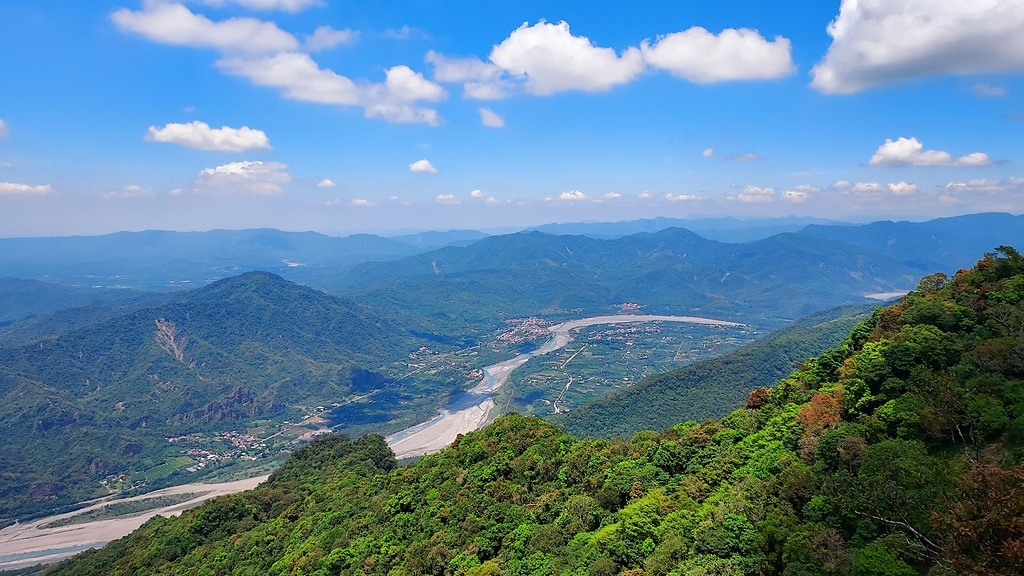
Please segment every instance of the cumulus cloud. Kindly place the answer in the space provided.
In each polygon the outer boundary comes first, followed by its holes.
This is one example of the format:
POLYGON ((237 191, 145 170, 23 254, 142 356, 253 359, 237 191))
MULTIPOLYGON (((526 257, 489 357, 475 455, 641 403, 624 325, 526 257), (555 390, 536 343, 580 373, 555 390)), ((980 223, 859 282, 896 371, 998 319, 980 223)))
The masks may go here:
POLYGON ((355 207, 369 207, 374 205, 374 203, 367 199, 355 198, 351 200, 350 204, 355 207))
POLYGON ((313 34, 306 36, 303 44, 306 50, 310 52, 318 52, 336 47, 343 44, 351 44, 357 41, 360 35, 360 32, 349 29, 336 30, 329 26, 320 26, 314 30, 313 34))
POLYGON ((795 72, 796 67, 791 57, 791 45, 788 39, 779 36, 770 42, 753 29, 726 29, 716 35, 701 27, 693 27, 686 30, 658 37, 654 44, 644 41, 640 47, 645 62, 650 66, 668 71, 673 75, 693 82, 702 84, 736 80, 774 79, 787 76, 795 72))
POLYGON ((329 69, 323 69, 306 53, 286 52, 263 58, 227 58, 217 61, 216 66, 227 74, 244 77, 257 85, 283 89, 285 98, 320 103, 363 107, 367 118, 379 117, 394 123, 424 123, 437 126, 441 119, 435 110, 415 105, 420 100, 435 102, 447 97, 444 89, 403 65, 395 66, 387 70, 385 83, 358 83, 329 69))
POLYGON ((650 68, 665 70, 678 77, 701 83, 741 80, 778 78, 794 72, 789 39, 779 37, 769 42, 756 31, 745 29, 726 29, 717 35, 698 27, 659 37, 653 44, 646 40, 638 46, 631 46, 620 52, 596 45, 588 37, 572 35, 569 24, 563 21, 556 24, 541 21, 534 25, 523 24, 493 48, 486 61, 473 57, 449 57, 430 51, 425 59, 436 67, 434 79, 440 82, 463 82, 465 97, 479 99, 499 99, 517 92, 546 95, 569 91, 600 92, 634 81, 650 68))
POLYGON ((410 172, 419 173, 437 173, 438 171, 431 163, 428 159, 422 159, 409 164, 408 168, 410 172))
POLYGON ((714 157, 715 153, 714 149, 712 148, 705 148, 707 149, 703 150, 702 155, 705 158, 710 158, 714 157))
POLYGON ((1004 87, 985 83, 977 83, 972 86, 972 93, 978 97, 1004 97, 1008 94, 1004 87))
POLYGON ((946 185, 946 191, 953 193, 976 193, 999 194, 1009 192, 1024 192, 1024 178, 1016 177, 1012 177, 1004 180, 978 179, 974 179, 963 182, 951 182, 946 185))
POLYGON ((567 22, 553 24, 542 21, 532 26, 525 23, 511 33, 509 37, 494 47, 490 55, 491 61, 512 76, 522 79, 528 92, 538 95, 548 95, 570 90, 593 92, 605 91, 617 85, 630 82, 643 72, 645 67, 640 50, 630 47, 619 56, 612 48, 596 47, 586 36, 573 36, 567 22))
POLYGON ((332 188, 336 187, 336 183, 329 178, 325 178, 319 182, 318 181, 317 187, 324 188, 332 188))
POLYGON ((497 114, 488 108, 479 108, 478 111, 480 115, 482 125, 493 128, 499 128, 504 127, 505 121, 497 114))
POLYGON ((775 192, 774 188, 766 187, 765 188, 749 185, 735 197, 740 201, 746 203, 758 203, 771 202, 774 198, 775 192))
POLYGON ((0 139, 6 139, 9 135, 9 129, 7 125, 3 119, 0 119, 0 139))
POLYGON ((914 194, 918 189, 917 185, 903 181, 896 183, 889 183, 888 187, 894 196, 905 196, 914 194))
POLYGON ((299 43, 293 35, 280 29, 273 23, 251 18, 233 18, 217 22, 212 21, 204 16, 196 14, 181 4, 150 1, 145 3, 142 10, 134 11, 125 8, 116 10, 110 18, 119 29, 141 35, 152 41, 165 44, 217 49, 221 51, 256 54, 295 50, 299 43))
POLYGON ((470 196, 474 198, 483 198, 489 196, 489 194, 479 189, 475 189, 470 192, 470 196))
POLYGON ((691 195, 674 195, 668 192, 665 196, 665 200, 670 201, 676 202, 687 201, 692 201, 697 199, 697 196, 691 195))
POLYGON ((958 157, 954 157, 948 152, 936 150, 924 150, 922 143, 915 138, 907 138, 901 137, 896 140, 887 139, 877 150, 870 160, 870 165, 897 166, 965 166, 969 167, 986 166, 992 163, 987 154, 979 152, 972 153, 958 157))
POLYGON ((590 199, 585 194, 578 190, 574 190, 561 193, 558 198, 559 200, 564 201, 572 202, 579 201, 584 201, 590 199))
POLYGON ((215 129, 200 121, 194 121, 186 124, 178 123, 170 123, 161 128, 151 126, 145 136, 145 140, 164 143, 171 143, 194 149, 212 151, 241 152, 252 150, 271 150, 269 139, 263 131, 254 129, 244 126, 240 128, 233 128, 226 126, 215 129))
POLYGON ((637 196, 641 199, 649 199, 653 197, 653 195, 650 191, 646 190, 644 190, 637 196))
POLYGON ((609 192, 605 194, 604 193, 604 198, 611 200, 617 199, 621 198, 621 194, 614 192, 609 192))
POLYGON ((805 201, 812 195, 821 191, 821 189, 817 187, 808 185, 799 185, 784 192, 782 198, 785 200, 796 203, 800 203, 805 201))
POLYGON ((812 70, 812 86, 823 93, 853 93, 881 84, 934 74, 967 74, 1024 70, 1024 36, 1020 32, 1024 22, 1024 2, 991 0, 955 1, 915 0, 842 0, 838 17, 829 25, 827 31, 833 40, 825 56, 812 70))
POLYGON ((254 10, 266 10, 264 11, 279 10, 294 13, 305 9, 311 7, 324 5, 323 0, 203 0, 206 4, 218 6, 222 6, 229 3, 234 3, 246 8, 254 10))
POLYGON ((204 169, 196 176, 195 183, 197 192, 206 193, 247 193, 261 195, 274 195, 282 193, 281 184, 292 181, 286 165, 278 162, 248 161, 239 161, 204 169))
POLYGON ((53 192, 51 185, 29 185, 20 183, 4 182, 0 181, 0 196, 5 195, 11 196, 16 195, 44 195, 53 192))
POLYGON ((446 195, 438 195, 436 198, 436 202, 443 204, 454 205, 462 202, 455 196, 451 194, 446 195))

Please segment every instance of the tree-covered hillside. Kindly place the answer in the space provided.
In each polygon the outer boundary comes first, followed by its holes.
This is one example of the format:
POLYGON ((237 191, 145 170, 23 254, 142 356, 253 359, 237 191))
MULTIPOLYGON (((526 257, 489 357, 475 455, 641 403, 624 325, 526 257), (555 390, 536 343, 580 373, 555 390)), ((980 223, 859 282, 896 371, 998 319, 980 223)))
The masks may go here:
POLYGON ((425 342, 411 334, 416 324, 370 310, 345 299, 300 286, 268 273, 254 271, 181 294, 171 302, 148 307, 27 345, 0 349, 0 503, 0 519, 51 510, 103 492, 98 482, 110 475, 139 473, 183 455, 165 439, 196 433, 244 432, 259 422, 301 419, 306 408, 369 392, 381 378, 379 371, 390 359, 401 358, 425 342))
POLYGON ((265 485, 253 491, 217 500, 172 519, 154 519, 129 537, 55 566, 50 574, 354 574, 549 575, 848 574, 852 575, 1019 574, 1024 566, 1024 257, 1005 247, 950 279, 941 274, 927 277, 912 294, 857 325, 842 345, 808 361, 772 389, 755 389, 742 407, 720 420, 682 423, 660 432, 641 432, 629 440, 578 440, 541 421, 512 415, 461 439, 449 449, 398 469, 379 436, 353 442, 336 436, 319 439, 303 449, 265 485))
POLYGON ((705 239, 684 229, 674 228, 651 234, 641 233, 608 241, 579 236, 553 236, 537 232, 488 237, 467 247, 450 247, 394 261, 365 263, 352 268, 333 289, 370 305, 414 311, 441 327, 452 326, 458 332, 502 318, 536 315, 564 317, 615 312, 624 302, 638 303, 648 312, 696 315, 774 325, 837 305, 866 301, 864 295, 913 287, 921 273, 894 260, 829 240, 787 233, 745 244, 729 244, 705 239))
POLYGON ((852 305, 813 314, 727 354, 667 372, 650 376, 625 389, 614 392, 562 415, 547 418, 567 432, 580 437, 610 438, 616 436, 628 437, 642 430, 667 428, 682 420, 699 420, 724 416, 740 405, 753 389, 772 385, 781 378, 791 373, 797 364, 842 342, 854 325, 869 315, 873 309, 870 305, 852 305))

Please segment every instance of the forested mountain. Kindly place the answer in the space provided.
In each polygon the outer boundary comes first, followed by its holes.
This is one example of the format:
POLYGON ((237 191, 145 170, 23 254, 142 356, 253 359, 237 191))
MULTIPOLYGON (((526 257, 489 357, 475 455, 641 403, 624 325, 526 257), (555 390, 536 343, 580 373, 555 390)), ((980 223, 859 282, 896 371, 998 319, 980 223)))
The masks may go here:
POLYGON ((26 346, 0 349, 0 473, 0 517, 82 499, 97 487, 96 481, 113 472, 136 471, 155 464, 168 445, 164 438, 199 432, 220 432, 247 428, 253 421, 302 417, 299 407, 335 402, 373 387, 382 377, 377 373, 389 360, 403 357, 423 343, 409 331, 416 329, 416 322, 392 317, 263 272, 253 272, 181 294, 169 303, 139 310, 26 346))
POLYGON ((687 230, 671 228, 653 234, 641 233, 610 241, 580 236, 552 236, 535 232, 485 238, 467 247, 450 247, 390 262, 364 263, 353 268, 333 290, 357 296, 359 300, 376 306, 409 309, 444 325, 459 322, 492 322, 497 318, 536 315, 610 313, 626 302, 638 303, 646 311, 710 316, 743 321, 760 320, 775 324, 835 305, 864 301, 865 294, 912 288, 921 273, 895 261, 835 242, 787 233, 747 244, 728 244, 706 239, 687 230))
POLYGON ((1024 258, 1010 248, 949 279, 943 274, 926 277, 912 294, 857 325, 842 345, 808 361, 772 389, 756 389, 741 407, 724 418, 635 434, 631 440, 577 440, 538 420, 509 416, 412 465, 397 468, 380 436, 353 441, 331 435, 306 445, 260 489, 211 502, 171 519, 156 518, 128 537, 58 565, 50 574, 348 574, 557 575, 835 574, 912 576, 919 573, 1018 574, 1024 570, 1024 355, 1024 258))
POLYGON ((616 436, 628 437, 642 430, 662 430, 682 421, 722 417, 740 405, 752 390, 773 384, 793 371, 798 363, 840 344, 856 323, 870 315, 875 306, 856 305, 823 311, 805 317, 735 351, 675 370, 650 376, 625 389, 610 394, 565 414, 548 418, 568 433, 583 438, 610 438, 616 436))
POLYGON ((204 232, 181 232, 163 231, 121 232, 107 235, 42 238, 0 238, 0 276, 40 279, 67 284, 73 284, 168 289, 203 285, 209 282, 253 270, 271 271, 313 285, 321 275, 335 276, 341 268, 360 262, 399 257, 417 253, 420 249, 397 241, 367 234, 334 237, 312 232, 286 232, 270 229, 216 230, 204 232))
POLYGON ((971 266, 979 254, 997 245, 1024 245, 1024 217, 1003 213, 982 213, 935 219, 923 222, 891 221, 881 221, 859 226, 810 225, 800 230, 803 234, 840 242, 889 257, 924 271, 941 270, 948 273, 971 266))

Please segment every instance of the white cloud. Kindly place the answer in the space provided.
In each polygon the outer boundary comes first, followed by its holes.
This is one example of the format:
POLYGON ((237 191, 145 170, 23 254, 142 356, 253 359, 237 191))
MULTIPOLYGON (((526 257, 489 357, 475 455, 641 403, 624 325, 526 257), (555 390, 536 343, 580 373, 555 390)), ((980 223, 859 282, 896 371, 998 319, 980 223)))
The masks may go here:
POLYGON ((291 178, 286 165, 278 162, 246 161, 239 161, 218 166, 214 168, 205 168, 197 176, 195 182, 197 192, 206 193, 248 193, 262 195, 273 195, 282 193, 281 184, 289 182, 291 178))
POLYGON ((451 194, 446 195, 438 195, 436 198, 436 202, 443 204, 454 205, 462 202, 455 196, 451 194))
POLYGON ((359 31, 348 29, 336 30, 329 26, 320 26, 314 30, 313 34, 306 36, 303 43, 306 50, 310 52, 318 52, 330 49, 343 44, 351 44, 357 41, 360 35, 359 31))
POLYGON ((744 188, 744 190, 735 197, 743 203, 756 203, 771 202, 774 198, 775 192, 773 188, 765 188, 749 185, 744 188))
POLYGON ((374 203, 368 199, 356 198, 351 200, 350 205, 357 207, 369 207, 374 205, 374 203))
POLYGON ((877 182, 858 182, 852 184, 843 180, 833 185, 835 189, 846 192, 850 192, 856 194, 872 194, 881 192, 885 189, 877 182))
POLYGON ((44 195, 53 192, 51 185, 38 185, 34 186, 25 184, 0 181, 0 196, 7 195, 44 195))
POLYGON ((294 36, 280 29, 273 23, 251 18, 233 18, 217 22, 192 12, 185 5, 153 1, 144 3, 144 10, 136 11, 121 9, 111 14, 112 21, 122 30, 139 34, 152 41, 165 44, 209 48, 227 52, 235 52, 256 54, 278 52, 296 49, 299 43, 294 36))
POLYGON ((893 193, 893 196, 909 196, 918 191, 918 184, 910 183, 902 181, 897 182, 889 182, 889 192, 893 193))
POLYGON ((317 184, 317 187, 324 188, 332 188, 336 187, 336 183, 329 178, 325 178, 317 184))
POLYGON ((3 119, 0 119, 0 139, 6 139, 9 135, 9 129, 7 125, 3 119))
POLYGON ((630 82, 644 71, 645 66, 639 48, 629 47, 620 57, 613 49, 594 46, 587 37, 571 35, 568 23, 552 24, 542 21, 532 26, 525 23, 492 50, 490 60, 512 76, 524 80, 526 91, 538 95, 547 95, 570 90, 593 92, 606 91, 617 85, 630 82))
POLYGON ((603 195, 607 199, 612 200, 621 198, 621 194, 614 192, 609 192, 603 195))
POLYGON ((1004 87, 985 83, 977 83, 972 86, 972 91, 975 96, 982 97, 1004 97, 1008 94, 1004 87))
POLYGON ((785 200, 796 203, 800 203, 805 201, 813 194, 821 192, 821 189, 817 187, 808 185, 800 185, 784 192, 782 198, 785 200))
POLYGON ((422 159, 412 163, 408 166, 410 172, 419 173, 436 173, 439 171, 426 159, 422 159))
POLYGON ((103 197, 107 199, 128 199, 140 197, 148 197, 153 195, 152 190, 134 184, 130 184, 119 190, 110 191, 103 194, 103 197))
POLYGON ((756 31, 748 29, 726 29, 716 35, 701 27, 693 27, 686 30, 658 37, 653 45, 644 40, 640 47, 644 61, 651 66, 665 70, 678 77, 697 83, 710 83, 737 80, 772 79, 784 77, 795 72, 796 67, 791 58, 791 45, 789 40, 780 36, 769 42, 756 31))
POLYGON ((511 202, 511 200, 500 200, 497 198, 493 196, 488 196, 485 202, 487 204, 497 204, 502 203, 502 204, 511 202))
POLYGON ((963 182, 951 182, 946 185, 947 191, 951 193, 979 193, 998 194, 1008 192, 1024 192, 1024 178, 1016 177, 1012 177, 1007 179, 998 181, 987 179, 974 179, 963 182))
POLYGON ((1006 72, 1024 70, 1024 9, 1022 0, 842 0, 838 17, 827 28, 833 40, 826 55, 812 70, 812 86, 824 93, 853 93, 881 84, 934 74, 968 74, 988 72, 1006 72))
POLYGON ((349 78, 327 69, 322 69, 305 53, 287 52, 268 57, 254 59, 230 58, 219 60, 215 65, 227 74, 245 77, 257 85, 282 88, 286 98, 319 103, 352 106, 363 106, 366 118, 380 117, 392 123, 425 123, 437 126, 441 120, 435 110, 416 106, 418 100, 437 101, 447 96, 445 90, 402 64, 386 70, 386 82, 378 84, 363 82, 358 84, 349 78))
POLYGON ((707 148, 702 152, 702 156, 705 158, 710 158, 714 157, 715 153, 714 149, 712 148, 707 148))
POLYGON ((178 123, 171 123, 159 129, 152 125, 144 138, 149 141, 177 144, 186 147, 201 150, 235 152, 242 152, 250 150, 271 150, 269 139, 263 131, 254 129, 244 126, 240 128, 231 128, 226 126, 216 129, 201 121, 194 121, 186 124, 178 123))
POLYGON ((489 194, 479 189, 475 189, 470 192, 470 196, 474 198, 483 198, 489 196, 489 194))
POLYGON ((642 199, 649 199, 653 197, 652 193, 650 191, 644 190, 639 194, 639 198, 642 199))
POLYGON ((954 157, 948 152, 936 150, 924 150, 922 143, 915 138, 908 138, 900 137, 895 141, 888 139, 880 146, 870 160, 870 165, 899 166, 967 166, 974 167, 991 165, 991 160, 986 153, 977 152, 958 157, 954 157))
POLYGON ((218 6, 222 6, 228 3, 235 3, 243 7, 254 10, 279 10, 294 13, 310 7, 325 5, 323 0, 204 0, 206 4, 218 6))
POLYGON ((691 195, 674 195, 668 192, 665 196, 665 200, 674 202, 689 201, 698 200, 697 196, 691 195))
POLYGON ((572 191, 564 192, 559 195, 559 200, 564 201, 568 201, 572 202, 577 201, 584 201, 590 199, 585 194, 578 190, 574 190, 572 191))
POLYGON ((486 100, 505 98, 514 87, 511 82, 502 78, 504 71, 495 64, 484 62, 477 57, 457 58, 450 58, 431 50, 426 54, 425 61, 434 65, 434 79, 439 82, 464 83, 464 95, 469 98, 486 100))
POLYGON ((500 128, 505 126, 505 121, 497 114, 488 108, 479 108, 478 111, 480 115, 482 125, 487 127, 496 128, 500 128))
POLYGON ((888 187, 894 196, 905 196, 914 194, 918 189, 917 185, 903 181, 896 183, 889 183, 888 187))

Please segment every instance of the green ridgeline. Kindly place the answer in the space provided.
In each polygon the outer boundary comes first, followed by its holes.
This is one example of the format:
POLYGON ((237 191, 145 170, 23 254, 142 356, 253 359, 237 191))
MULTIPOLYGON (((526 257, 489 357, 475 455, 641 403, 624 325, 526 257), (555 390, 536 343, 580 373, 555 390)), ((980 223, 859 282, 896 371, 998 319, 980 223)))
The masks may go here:
POLYGON ((616 436, 629 436, 642 430, 667 428, 680 421, 721 417, 740 405, 751 391, 757 387, 770 386, 793 371, 798 363, 841 343, 855 324, 871 314, 874 306, 854 305, 815 313, 727 354, 667 372, 650 376, 625 389, 609 394, 563 415, 546 418, 571 434, 581 437, 610 438, 616 436))
POLYGON ((57 565, 50 574, 373 574, 532 575, 849 574, 853 575, 1012 574, 1024 572, 1024 468, 1020 459, 1024 451, 1024 258, 1006 247, 949 280, 943 274, 925 278, 915 292, 857 325, 840 346, 808 361, 772 389, 755 389, 742 407, 719 420, 676 425, 661 432, 641 432, 627 440, 579 440, 540 420, 511 415, 461 439, 452 448, 399 468, 379 435, 352 441, 335 436, 318 439, 302 449, 260 489, 216 500, 172 519, 156 518, 128 537, 57 565))

